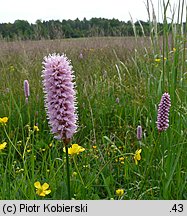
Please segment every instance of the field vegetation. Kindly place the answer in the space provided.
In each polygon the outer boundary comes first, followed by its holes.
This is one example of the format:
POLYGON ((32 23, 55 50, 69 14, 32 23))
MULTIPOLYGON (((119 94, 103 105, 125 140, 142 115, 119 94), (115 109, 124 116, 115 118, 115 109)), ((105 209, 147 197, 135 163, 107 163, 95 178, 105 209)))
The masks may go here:
MULTIPOLYGON (((168 25, 165 12, 163 18, 163 30, 161 35, 157 31, 156 20, 150 20, 150 37, 143 35, 143 28, 141 37, 136 35, 136 27, 134 26, 134 37, 100 37, 29 41, 0 41, 0 108, 0 178, 1 182, 0 193, 0 199, 69 199, 66 175, 66 155, 63 150, 64 144, 56 140, 50 130, 44 107, 44 95, 41 75, 43 58, 50 53, 65 53, 72 63, 75 77, 77 96, 78 118, 78 130, 71 142, 85 148, 80 154, 69 155, 71 195, 71 199, 108 199, 187 199, 187 83, 187 59, 186 40, 187 36, 186 29, 180 18, 181 8, 177 9, 179 17, 176 23, 172 22, 168 25), (171 104, 169 115, 169 127, 164 131, 158 131, 157 122, 158 106, 162 96, 166 92, 170 94, 171 104), (29 80, 30 94, 27 104, 25 98, 23 86, 24 80, 29 80), (142 138, 137 137, 137 126, 142 126, 142 138), (36 192, 36 187, 43 190, 43 194, 36 192), (43 183, 49 184, 42 187, 43 183)), ((166 12, 169 5, 164 5, 166 12)))

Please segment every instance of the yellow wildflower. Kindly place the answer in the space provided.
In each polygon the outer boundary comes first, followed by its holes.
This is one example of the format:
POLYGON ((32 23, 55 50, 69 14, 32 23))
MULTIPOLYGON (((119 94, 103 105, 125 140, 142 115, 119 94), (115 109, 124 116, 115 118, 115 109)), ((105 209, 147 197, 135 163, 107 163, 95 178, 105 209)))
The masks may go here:
POLYGON ((94 146, 91 147, 94 149, 96 149, 98 147, 94 145, 94 146))
POLYGON ((118 196, 122 196, 124 193, 124 189, 117 189, 116 192, 117 197, 118 196))
POLYGON ((124 157, 120 157, 119 160, 120 161, 124 161, 125 158, 124 157))
POLYGON ((134 157, 135 163, 137 166, 138 162, 139 161, 141 160, 141 155, 140 154, 142 150, 143 149, 139 149, 137 150, 136 151, 134 157))
POLYGON ((173 52, 176 52, 176 48, 173 48, 173 52))
POLYGON ((1 124, 5 125, 8 121, 8 117, 2 117, 4 118, 0 118, 0 124, 1 124))
POLYGON ((34 131, 38 132, 39 130, 38 126, 34 125, 34 129, 33 127, 34 131))
POLYGON ((38 181, 34 183, 34 185, 36 189, 36 194, 40 196, 44 196, 43 197, 49 194, 50 192, 51 194, 51 190, 47 189, 49 188, 49 184, 45 183, 42 185, 40 185, 42 184, 38 181))
POLYGON ((0 144, 0 150, 2 150, 6 147, 7 143, 8 142, 2 142, 4 143, 0 144))
POLYGON ((155 61, 156 62, 158 63, 162 60, 160 58, 156 58, 155 61))
MULTIPOLYGON (((68 154, 72 155, 79 154, 81 152, 85 151, 85 148, 82 147, 77 144, 71 144, 73 145, 69 148, 68 149, 68 154)), ((66 152, 65 146, 63 149, 64 152, 66 152)))

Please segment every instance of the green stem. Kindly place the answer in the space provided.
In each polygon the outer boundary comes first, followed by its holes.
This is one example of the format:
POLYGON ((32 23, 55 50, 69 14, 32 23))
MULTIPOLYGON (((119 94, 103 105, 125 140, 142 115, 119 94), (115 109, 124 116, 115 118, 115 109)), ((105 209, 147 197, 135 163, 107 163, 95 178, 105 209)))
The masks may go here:
POLYGON ((73 155, 73 159, 75 166, 76 170, 80 178, 82 184, 85 186, 85 184, 81 175, 78 168, 76 161, 74 156, 73 155))
POLYGON ((66 144, 65 148, 66 152, 66 164, 67 178, 67 182, 68 196, 69 201, 71 199, 70 188, 70 179, 69 164, 69 160, 68 151, 68 147, 66 144))
POLYGON ((155 154, 155 152, 157 148, 157 143, 153 142, 155 143, 155 145, 153 149, 152 153, 150 157, 149 163, 147 167, 147 169, 145 169, 144 173, 143 177, 144 175, 144 180, 142 185, 140 189, 138 194, 135 199, 137 199, 135 200, 139 199, 140 196, 144 188, 144 187, 146 184, 147 183, 149 174, 153 159, 153 157, 155 154))
MULTIPOLYGON (((166 136, 165 132, 161 132, 160 136, 161 152, 161 169, 162 171, 160 175, 160 197, 162 197, 162 199, 167 199, 167 196, 168 192, 164 190, 166 181, 167 180, 167 176, 168 174, 166 168, 167 168, 165 155, 165 151, 167 150, 169 151, 167 144, 166 136)), ((169 152, 166 153, 169 154, 169 152)))
POLYGON ((17 148, 11 140, 6 130, 5 126, 4 125, 4 130, 5 134, 7 137, 9 141, 14 148, 20 156, 22 159, 22 156, 18 149, 17 148))
POLYGON ((131 153, 124 153, 126 154, 122 154, 114 157, 103 165, 103 166, 98 173, 92 180, 89 184, 87 184, 85 188, 89 188, 91 185, 95 180, 95 178, 96 180, 98 176, 102 173, 103 169, 115 159, 119 157, 124 156, 132 155, 132 156, 135 154, 131 153))

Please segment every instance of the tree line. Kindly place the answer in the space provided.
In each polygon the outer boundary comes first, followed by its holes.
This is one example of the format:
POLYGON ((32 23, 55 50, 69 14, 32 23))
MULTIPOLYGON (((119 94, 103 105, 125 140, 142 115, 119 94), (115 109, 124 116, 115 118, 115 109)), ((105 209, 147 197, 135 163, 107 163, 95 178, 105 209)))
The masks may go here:
MULTIPOLYGON (((90 37, 97 36, 134 36, 135 34, 139 36, 146 35, 144 36, 149 36, 153 25, 149 22, 139 21, 133 23, 130 21, 126 22, 117 20, 119 19, 92 18, 89 20, 86 19, 80 20, 78 18, 74 20, 61 20, 63 21, 55 20, 51 20, 47 21, 37 20, 35 24, 31 24, 27 21, 23 20, 17 20, 13 23, 0 23, 0 38, 11 40, 21 39, 22 40, 34 40, 47 39, 70 38, 90 37)), ((157 23, 156 31, 162 32, 163 27, 163 23, 157 23)))

